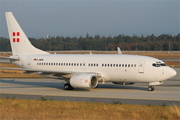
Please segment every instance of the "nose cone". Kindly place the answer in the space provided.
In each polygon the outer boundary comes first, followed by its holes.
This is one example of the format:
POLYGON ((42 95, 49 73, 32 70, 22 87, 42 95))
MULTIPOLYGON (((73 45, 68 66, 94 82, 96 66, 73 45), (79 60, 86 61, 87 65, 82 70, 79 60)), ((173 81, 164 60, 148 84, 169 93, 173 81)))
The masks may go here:
POLYGON ((177 72, 173 69, 169 67, 169 69, 167 71, 167 75, 168 79, 173 77, 176 76, 177 72))

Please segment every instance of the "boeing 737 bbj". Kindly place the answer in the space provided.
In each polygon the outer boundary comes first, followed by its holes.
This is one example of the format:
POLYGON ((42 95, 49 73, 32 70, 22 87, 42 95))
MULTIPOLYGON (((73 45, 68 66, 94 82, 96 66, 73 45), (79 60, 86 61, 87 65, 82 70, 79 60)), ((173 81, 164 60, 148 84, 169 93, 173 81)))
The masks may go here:
POLYGON ((112 82, 116 84, 126 85, 129 84, 133 84, 137 82, 142 82, 149 83, 148 90, 153 92, 154 88, 154 85, 158 85, 162 84, 164 80, 171 78, 176 75, 176 71, 167 65, 162 61, 158 59, 150 57, 144 56, 118 54, 110 55, 112 54, 106 55, 100 55, 88 54, 84 55, 70 54, 51 54, 36 48, 32 45, 21 28, 11 12, 5 12, 10 41, 13 55, 9 57, 0 57, 2 59, 10 59, 10 62, 15 65, 21 68, 0 68, 0 69, 21 70, 28 74, 33 73, 44 76, 49 77, 57 78, 61 80, 65 80, 67 82, 64 86, 64 90, 71 90, 75 88, 96 88, 99 82, 112 82))

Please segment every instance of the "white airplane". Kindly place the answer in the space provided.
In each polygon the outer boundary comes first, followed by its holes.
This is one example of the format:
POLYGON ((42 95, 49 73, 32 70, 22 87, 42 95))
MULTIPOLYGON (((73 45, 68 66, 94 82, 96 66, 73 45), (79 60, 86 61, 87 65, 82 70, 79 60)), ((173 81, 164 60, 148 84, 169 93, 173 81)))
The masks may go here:
POLYGON ((29 73, 35 73, 43 76, 57 78, 61 80, 63 79, 67 82, 64 86, 64 90, 71 90, 75 88, 96 88, 99 82, 112 82, 116 84, 126 85, 131 84, 138 82, 142 82, 149 83, 148 91, 154 91, 154 85, 158 85, 163 84, 163 80, 164 81, 175 76, 176 75, 176 71, 167 65, 162 61, 158 59, 150 57, 145 56, 131 55, 127 55, 119 53, 122 55, 116 54, 103 55, 99 54, 88 54, 84 55, 70 54, 51 54, 36 48, 32 45, 19 25, 11 12, 5 12, 10 41, 13 55, 9 57, 1 57, 1 59, 10 59, 10 62, 17 66, 21 68, 0 68, 0 69, 21 70, 28 74, 29 73))

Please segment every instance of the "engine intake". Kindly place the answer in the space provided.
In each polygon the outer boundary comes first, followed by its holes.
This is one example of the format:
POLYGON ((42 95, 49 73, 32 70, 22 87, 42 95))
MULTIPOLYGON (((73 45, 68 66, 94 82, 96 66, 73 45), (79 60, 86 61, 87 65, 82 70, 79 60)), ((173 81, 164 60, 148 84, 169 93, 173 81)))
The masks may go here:
POLYGON ((92 74, 82 74, 78 75, 75 75, 70 78, 70 85, 74 88, 94 88, 98 85, 98 81, 96 76, 92 74))

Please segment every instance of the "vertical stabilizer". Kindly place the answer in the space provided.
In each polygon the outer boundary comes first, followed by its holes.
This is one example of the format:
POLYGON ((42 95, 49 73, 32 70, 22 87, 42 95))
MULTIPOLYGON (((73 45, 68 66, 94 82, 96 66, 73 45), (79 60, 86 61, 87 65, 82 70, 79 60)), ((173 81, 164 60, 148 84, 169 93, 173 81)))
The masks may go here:
POLYGON ((7 12, 5 13, 6 19, 8 30, 11 46, 13 55, 23 55, 40 54, 50 54, 46 52, 36 48, 30 43, 29 39, 28 39, 23 31, 14 17, 12 13, 13 12, 7 12))

